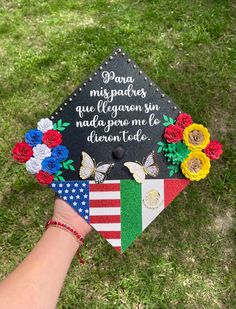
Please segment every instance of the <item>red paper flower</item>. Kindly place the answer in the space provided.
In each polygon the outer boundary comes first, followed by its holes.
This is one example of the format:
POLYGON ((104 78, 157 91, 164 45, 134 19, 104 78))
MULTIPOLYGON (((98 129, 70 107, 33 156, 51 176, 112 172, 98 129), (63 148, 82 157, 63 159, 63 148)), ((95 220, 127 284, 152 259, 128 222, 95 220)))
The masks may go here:
POLYGON ((13 159, 21 163, 24 163, 28 161, 33 155, 33 151, 31 147, 24 141, 18 143, 17 142, 12 150, 13 159))
POLYGON ((168 143, 176 143, 182 140, 183 136, 183 132, 182 128, 177 125, 169 125, 165 130, 164 136, 168 143))
POLYGON ((45 132, 42 139, 44 144, 45 144, 50 148, 52 148, 61 144, 62 140, 62 135, 56 130, 47 130, 49 131, 45 132))
POLYGON ((181 114, 177 117, 176 122, 176 124, 182 128, 183 129, 187 127, 192 124, 192 118, 189 114, 185 113, 181 114))
POLYGON ((204 151, 207 156, 208 157, 212 160, 216 160, 220 158, 220 157, 223 152, 222 148, 222 144, 215 140, 216 141, 210 141, 210 142, 204 150, 204 151))
POLYGON ((36 176, 38 182, 42 185, 47 185, 51 184, 54 179, 54 177, 50 174, 44 171, 40 170, 38 174, 36 176))

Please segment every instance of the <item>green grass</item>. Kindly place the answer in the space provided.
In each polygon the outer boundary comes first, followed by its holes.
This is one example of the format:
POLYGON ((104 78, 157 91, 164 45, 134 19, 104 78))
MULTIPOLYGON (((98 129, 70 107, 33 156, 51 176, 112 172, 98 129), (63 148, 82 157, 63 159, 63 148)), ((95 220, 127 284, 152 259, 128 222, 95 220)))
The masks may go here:
POLYGON ((0 197, 0 277, 2 278, 22 260, 41 236, 45 221, 52 215, 53 203, 53 193, 37 184, 26 172, 24 167, 13 162, 10 153, 12 146, 42 117, 47 117, 72 90, 97 67, 100 62, 118 45, 123 47, 161 88, 174 99, 181 108, 192 115, 195 121, 207 125, 214 139, 220 139, 224 147, 224 154, 221 160, 213 164, 210 176, 202 182, 192 184, 174 201, 127 251, 124 255, 120 256, 103 240, 95 233, 91 234, 84 249, 86 264, 82 266, 75 259, 71 267, 60 298, 58 308, 120 308, 140 309, 177 308, 236 308, 235 284, 236 276, 235 271, 233 234, 233 219, 236 196, 235 144, 236 92, 235 84, 236 70, 236 26, 236 5, 234 1, 219 0, 211 1, 182 1, 158 0, 132 1, 116 0, 62 1, 22 0, 14 1, 0 0, 0 113, 1 141, 0 162, 1 166, 0 197))

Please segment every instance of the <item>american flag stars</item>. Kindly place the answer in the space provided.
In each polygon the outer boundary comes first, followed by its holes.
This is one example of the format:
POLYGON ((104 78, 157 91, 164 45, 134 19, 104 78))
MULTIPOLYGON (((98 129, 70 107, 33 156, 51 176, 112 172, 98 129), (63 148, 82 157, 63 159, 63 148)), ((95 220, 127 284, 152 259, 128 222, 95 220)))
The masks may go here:
POLYGON ((89 221, 89 181, 83 181, 85 182, 77 181, 66 181, 60 182, 56 181, 51 184, 51 188, 57 193, 61 196, 60 197, 69 203, 88 223, 89 221))

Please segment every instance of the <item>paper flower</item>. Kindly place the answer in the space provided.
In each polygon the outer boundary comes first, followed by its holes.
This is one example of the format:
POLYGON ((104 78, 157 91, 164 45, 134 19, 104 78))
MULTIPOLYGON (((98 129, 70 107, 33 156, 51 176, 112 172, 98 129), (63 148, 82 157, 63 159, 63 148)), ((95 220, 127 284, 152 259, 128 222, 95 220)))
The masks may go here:
POLYGON ((59 145, 62 141, 62 135, 56 130, 49 130, 43 134, 43 138, 42 139, 44 144, 45 144, 50 148, 52 148, 59 145))
POLYGON ((189 155, 181 164, 181 168, 182 172, 187 179, 198 181, 206 177, 209 172, 210 168, 210 161, 208 157, 201 151, 192 151, 189 155))
POLYGON ((47 157, 50 157, 51 155, 51 149, 44 144, 40 144, 36 145, 33 149, 33 153, 34 157, 42 160, 47 157))
POLYGON ((59 161, 65 161, 68 157, 69 151, 67 147, 59 145, 59 146, 54 147, 52 150, 52 157, 53 157, 59 161))
POLYGON ((54 177, 50 174, 44 171, 40 170, 38 174, 36 176, 37 181, 42 185, 47 185, 51 184, 54 179, 54 177))
POLYGON ((190 125, 192 124, 192 118, 189 114, 185 113, 181 113, 177 118, 176 120, 176 124, 182 128, 183 129, 184 129, 190 125))
POLYGON ((41 166, 42 160, 33 157, 29 159, 26 163, 26 169, 29 173, 33 174, 37 174, 41 169, 41 166))
POLYGON ((42 162, 42 170, 49 173, 50 174, 56 174, 60 168, 60 163, 59 161, 52 157, 48 158, 45 158, 42 162))
POLYGON ((211 141, 204 150, 204 151, 207 156, 208 157, 212 160, 216 160, 219 159, 223 152, 222 145, 222 144, 215 140, 213 141, 211 141))
POLYGON ((183 134, 183 140, 190 150, 201 150, 205 148, 208 144, 210 140, 210 135, 207 128, 200 124, 192 124, 184 129, 183 134))
POLYGON ((169 126, 165 128, 165 131, 164 136, 168 143, 176 143, 182 140, 183 135, 183 131, 182 128, 177 125, 169 125, 169 126))
POLYGON ((31 147, 24 141, 21 142, 18 143, 17 142, 12 150, 13 159, 21 163, 25 163, 26 162, 30 159, 33 154, 33 151, 31 147))
POLYGON ((25 141, 32 147, 37 146, 35 145, 40 144, 42 143, 42 139, 43 133, 37 129, 32 129, 28 131, 25 135, 25 141))
POLYGON ((46 118, 42 118, 37 124, 37 129, 44 133, 48 131, 49 130, 53 129, 53 123, 50 119, 46 118))
POLYGON ((190 151, 186 145, 182 142, 177 142, 179 143, 175 143, 167 144, 165 148, 164 149, 165 155, 168 159, 168 161, 172 161, 173 164, 179 164, 186 158, 187 158, 190 152, 190 151))

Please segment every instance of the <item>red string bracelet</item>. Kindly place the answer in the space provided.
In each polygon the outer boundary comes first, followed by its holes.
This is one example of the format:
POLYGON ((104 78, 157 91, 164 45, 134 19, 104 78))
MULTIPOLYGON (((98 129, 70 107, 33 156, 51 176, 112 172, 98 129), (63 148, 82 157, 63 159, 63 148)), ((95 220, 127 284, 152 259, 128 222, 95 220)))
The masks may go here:
POLYGON ((55 226, 59 228, 61 228, 67 231, 72 234, 81 245, 85 244, 84 243, 84 240, 82 236, 75 230, 70 226, 69 225, 62 222, 53 220, 50 220, 46 223, 45 228, 46 229, 51 225, 55 226))
MULTIPOLYGON (((45 227, 46 231, 50 225, 51 226, 57 227, 63 229, 67 231, 78 241, 80 245, 82 245, 84 244, 84 240, 82 236, 75 230, 70 226, 69 225, 59 221, 54 220, 50 220, 46 223, 45 227)), ((84 260, 80 257, 79 250, 78 251, 78 257, 80 261, 80 263, 84 264, 84 260)))

